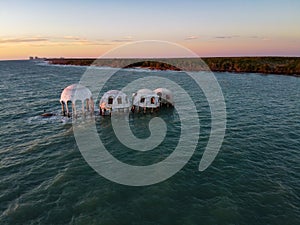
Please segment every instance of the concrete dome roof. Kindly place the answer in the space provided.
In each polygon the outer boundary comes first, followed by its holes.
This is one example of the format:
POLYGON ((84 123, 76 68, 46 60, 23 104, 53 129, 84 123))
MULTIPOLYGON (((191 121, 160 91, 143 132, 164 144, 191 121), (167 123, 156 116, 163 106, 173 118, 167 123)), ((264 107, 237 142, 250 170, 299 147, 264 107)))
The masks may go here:
POLYGON ((66 87, 61 94, 60 102, 65 102, 65 103, 69 101, 74 102, 77 100, 79 100, 83 101, 92 97, 92 94, 90 90, 86 87, 80 84, 73 84, 71 85, 66 87))
POLYGON ((137 95, 146 95, 144 96, 157 95, 154 93, 155 92, 149 89, 141 89, 137 91, 137 95))
POLYGON ((118 90, 110 90, 103 95, 99 103, 100 106, 104 107, 121 108, 129 108, 130 106, 127 95, 123 92, 118 90), (110 99, 111 97, 111 101, 110 103, 110 99))
POLYGON ((161 102, 164 103, 169 103, 173 105, 174 103, 173 94, 169 89, 163 88, 158 88, 153 91, 161 98, 161 102))
POLYGON ((144 107, 155 108, 159 106, 159 101, 158 103, 159 97, 154 91, 153 91, 149 89, 141 89, 134 93, 133 96, 133 105, 141 107, 144 107))

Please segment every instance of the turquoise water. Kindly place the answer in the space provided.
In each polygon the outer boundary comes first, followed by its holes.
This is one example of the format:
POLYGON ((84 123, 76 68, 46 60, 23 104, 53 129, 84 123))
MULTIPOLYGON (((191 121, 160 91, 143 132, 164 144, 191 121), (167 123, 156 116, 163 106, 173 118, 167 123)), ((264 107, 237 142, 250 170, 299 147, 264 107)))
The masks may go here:
MULTIPOLYGON (((223 92, 227 108, 227 126, 226 135, 221 149, 212 165, 203 172, 198 172, 198 166, 210 132, 210 117, 209 108, 201 91, 180 72, 164 72, 126 71, 112 78, 111 87, 120 88, 127 82, 150 73, 171 79, 181 84, 195 99, 199 99, 198 111, 201 123, 201 131, 199 143, 193 156, 186 166, 174 176, 163 182, 151 186, 137 187, 126 186, 114 183, 98 175, 84 160, 76 144, 71 124, 62 124, 59 118, 43 119, 37 116, 45 110, 58 113, 60 109, 59 98, 63 88, 80 80, 85 68, 79 67, 47 66, 27 61, 1 61, 0 66, 1 89, 0 108, 0 180, 0 224, 300 224, 300 78, 272 75, 215 73, 223 92)), ((123 154, 124 150, 113 135, 110 121, 106 118, 96 118, 97 128, 102 141, 107 145, 114 156, 127 163, 145 165, 160 161, 169 155, 178 141, 180 125, 176 111, 165 111, 158 114, 168 122, 168 133, 159 150, 151 153, 135 153, 123 154)), ((130 123, 134 127, 133 132, 139 137, 147 137, 149 131, 145 128, 151 118, 151 115, 130 117, 130 123)))

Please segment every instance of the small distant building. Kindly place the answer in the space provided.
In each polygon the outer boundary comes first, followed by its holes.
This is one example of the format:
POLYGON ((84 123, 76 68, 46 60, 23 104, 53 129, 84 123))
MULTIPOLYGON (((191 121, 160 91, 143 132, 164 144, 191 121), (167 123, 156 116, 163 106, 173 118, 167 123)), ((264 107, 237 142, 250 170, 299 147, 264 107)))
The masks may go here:
POLYGON ((110 90, 103 95, 99 103, 100 116, 101 115, 111 115, 111 113, 118 112, 129 112, 130 106, 127 95, 121 91, 115 90, 110 90))
POLYGON ((94 104, 91 91, 86 87, 80 84, 73 84, 69 86, 68 86, 62 91, 60 101, 62 108, 62 114, 65 116, 71 117, 72 115, 77 117, 77 113, 76 106, 77 101, 81 102, 81 110, 83 115, 84 113, 89 112, 94 113, 94 104), (71 105, 71 111, 69 108, 71 105))
POLYGON ((36 62, 41 62, 45 60, 47 59, 44 57, 40 58, 42 57, 34 56, 29 56, 29 60, 36 62))
POLYGON ((159 96, 153 91, 149 89, 141 89, 132 95, 132 112, 138 111, 138 112, 142 109, 146 114, 147 109, 150 109, 152 113, 152 111, 160 106, 159 100, 159 96))

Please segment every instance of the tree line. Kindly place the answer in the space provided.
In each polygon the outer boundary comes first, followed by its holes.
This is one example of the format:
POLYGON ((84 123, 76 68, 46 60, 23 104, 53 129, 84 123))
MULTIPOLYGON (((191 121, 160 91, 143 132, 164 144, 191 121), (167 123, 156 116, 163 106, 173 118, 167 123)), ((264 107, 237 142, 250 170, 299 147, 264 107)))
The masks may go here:
POLYGON ((274 74, 278 74, 300 76, 300 57, 213 57, 211 58, 194 58, 148 59, 122 59, 118 58, 114 59, 93 59, 89 58, 85 59, 73 58, 65 58, 48 59, 46 60, 53 64, 89 66, 91 65, 98 66, 103 66, 119 68, 144 68, 153 70, 196 71, 203 71, 208 70, 220 72, 254 73, 274 74))

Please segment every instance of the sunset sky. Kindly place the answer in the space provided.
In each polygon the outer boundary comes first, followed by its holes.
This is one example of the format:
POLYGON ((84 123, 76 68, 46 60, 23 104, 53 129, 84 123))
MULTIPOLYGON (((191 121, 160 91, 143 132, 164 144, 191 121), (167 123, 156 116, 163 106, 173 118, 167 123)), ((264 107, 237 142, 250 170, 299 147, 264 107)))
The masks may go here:
POLYGON ((26 59, 30 56, 51 57, 98 57, 109 50, 126 43, 145 40, 160 40, 173 42, 184 46, 190 49, 200 56, 259 56, 263 55, 290 56, 300 56, 300 0, 250 0, 246 1, 234 0, 188 0, 182 1, 170 0, 160 1, 154 0, 150 1, 92 0, 81 1, 77 0, 70 1, 52 0, 46 1, 29 0, 23 1, 9 0, 0 2, 0 60, 11 59, 26 59))

